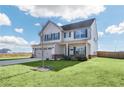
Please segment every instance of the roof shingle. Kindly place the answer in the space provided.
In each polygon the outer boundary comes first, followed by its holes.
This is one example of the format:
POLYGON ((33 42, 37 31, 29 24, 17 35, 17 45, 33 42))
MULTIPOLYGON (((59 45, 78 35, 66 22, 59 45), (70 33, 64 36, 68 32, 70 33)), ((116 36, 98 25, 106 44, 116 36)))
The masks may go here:
POLYGON ((87 20, 78 22, 65 25, 64 25, 60 27, 64 30, 70 30, 79 28, 83 27, 87 27, 92 26, 90 25, 94 22, 95 18, 94 18, 87 20))

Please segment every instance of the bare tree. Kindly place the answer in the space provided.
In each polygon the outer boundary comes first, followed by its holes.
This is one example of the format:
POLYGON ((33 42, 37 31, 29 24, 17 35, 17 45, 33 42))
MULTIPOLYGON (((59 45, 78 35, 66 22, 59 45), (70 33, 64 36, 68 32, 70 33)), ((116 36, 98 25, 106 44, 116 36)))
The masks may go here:
POLYGON ((41 39, 43 40, 41 40, 42 52, 42 67, 46 66, 44 64, 44 50, 43 47, 44 49, 43 44, 44 37, 43 39, 44 35, 42 30, 42 34, 41 39))

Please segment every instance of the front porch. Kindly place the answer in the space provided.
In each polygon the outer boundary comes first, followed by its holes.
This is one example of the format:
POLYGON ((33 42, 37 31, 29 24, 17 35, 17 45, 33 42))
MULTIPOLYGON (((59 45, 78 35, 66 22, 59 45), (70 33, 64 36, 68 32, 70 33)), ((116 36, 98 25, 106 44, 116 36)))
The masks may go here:
POLYGON ((58 54, 53 55, 53 58, 58 59, 63 57, 67 57, 71 58, 74 57, 89 58, 89 48, 90 50, 89 46, 90 48, 89 44, 84 41, 80 41, 82 42, 71 42, 67 43, 69 42, 65 43, 66 42, 57 45, 59 48, 60 49, 58 54))

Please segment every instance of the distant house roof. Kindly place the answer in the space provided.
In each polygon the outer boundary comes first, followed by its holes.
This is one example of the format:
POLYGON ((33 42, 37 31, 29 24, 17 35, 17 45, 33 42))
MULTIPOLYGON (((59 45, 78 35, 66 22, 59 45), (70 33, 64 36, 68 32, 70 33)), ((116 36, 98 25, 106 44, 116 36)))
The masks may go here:
POLYGON ((87 27, 91 26, 95 19, 96 18, 94 18, 87 20, 78 22, 65 25, 64 25, 60 27, 64 30, 70 30, 79 28, 83 27, 87 27))

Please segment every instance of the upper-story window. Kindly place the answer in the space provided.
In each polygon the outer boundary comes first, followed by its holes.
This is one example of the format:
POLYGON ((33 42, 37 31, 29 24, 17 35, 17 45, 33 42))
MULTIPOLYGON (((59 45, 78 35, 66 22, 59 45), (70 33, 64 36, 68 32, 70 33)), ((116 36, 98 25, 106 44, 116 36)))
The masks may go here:
POLYGON ((66 32, 64 32, 64 38, 66 38, 66 32))
POLYGON ((51 35, 49 33, 47 36, 48 41, 51 40, 51 35))
POLYGON ((71 32, 69 32, 69 37, 71 37, 71 32))
POLYGON ((64 32, 64 38, 72 37, 71 36, 71 32, 64 32))
POLYGON ((81 29, 79 30, 74 32, 74 37, 75 39, 86 38, 87 36, 87 29, 81 29))
POLYGON ((57 33, 45 34, 44 37, 44 41, 45 41, 58 40, 60 39, 60 33, 59 32, 57 33))
POLYGON ((44 41, 47 41, 47 35, 44 36, 44 41))

